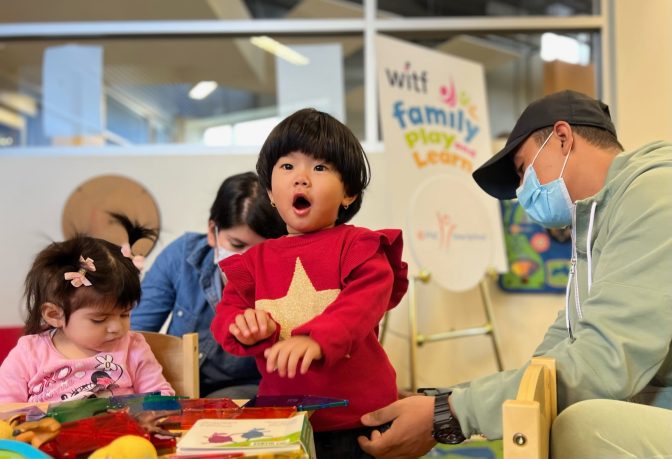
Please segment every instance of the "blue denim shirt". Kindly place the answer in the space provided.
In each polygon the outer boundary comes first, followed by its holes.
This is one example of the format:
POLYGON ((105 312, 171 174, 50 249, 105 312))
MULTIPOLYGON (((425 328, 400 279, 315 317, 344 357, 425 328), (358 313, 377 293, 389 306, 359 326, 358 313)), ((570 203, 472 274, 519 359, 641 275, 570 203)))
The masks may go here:
POLYGON ((202 396, 222 388, 246 384, 257 384, 260 378, 254 359, 250 357, 241 358, 225 352, 212 336, 210 328, 216 306, 220 300, 223 288, 222 277, 219 269, 214 263, 214 249, 208 245, 207 235, 196 233, 185 233, 166 247, 158 256, 142 281, 142 295, 140 303, 131 312, 131 330, 159 331, 172 311, 172 318, 167 331, 171 335, 180 336, 186 333, 199 332, 200 390, 202 396))

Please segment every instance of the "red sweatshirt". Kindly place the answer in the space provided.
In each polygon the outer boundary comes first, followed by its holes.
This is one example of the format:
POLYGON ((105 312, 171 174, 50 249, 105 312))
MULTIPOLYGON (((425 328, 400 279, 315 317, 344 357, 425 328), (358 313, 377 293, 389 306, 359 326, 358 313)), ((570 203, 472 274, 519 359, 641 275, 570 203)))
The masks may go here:
POLYGON ((232 256, 219 263, 228 280, 211 326, 213 335, 226 351, 236 355, 255 356, 262 377, 258 395, 310 395, 336 397, 349 400, 349 406, 319 410, 310 419, 315 431, 348 429, 360 426, 360 415, 392 403, 397 397, 395 372, 378 340, 378 324, 385 312, 398 304, 408 288, 407 265, 401 259, 403 242, 400 230, 373 231, 349 225, 340 225, 333 228, 299 236, 286 236, 256 245, 243 254, 232 256), (323 358, 311 364, 309 371, 292 379, 280 377, 277 372, 267 373, 263 351, 279 340, 295 335, 308 335, 321 346, 323 358), (278 325, 274 335, 252 346, 242 345, 227 331, 235 316, 252 307, 267 310, 278 325))

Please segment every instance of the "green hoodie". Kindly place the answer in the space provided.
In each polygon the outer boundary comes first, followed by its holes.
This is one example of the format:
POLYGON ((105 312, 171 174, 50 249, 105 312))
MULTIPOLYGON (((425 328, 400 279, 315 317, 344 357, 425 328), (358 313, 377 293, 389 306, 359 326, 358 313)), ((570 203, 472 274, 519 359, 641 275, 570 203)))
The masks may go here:
MULTIPOLYGON (((672 226, 672 143, 656 142, 631 152, 624 152, 616 156, 609 169, 604 187, 594 196, 576 202, 572 232, 572 249, 576 257, 576 282, 578 297, 572 280, 566 311, 561 311, 533 355, 555 357, 557 367, 558 411, 581 400, 599 398, 634 401, 672 409, 672 226), (571 326, 571 338, 567 327, 571 326)), ((454 389, 451 402, 466 436, 480 433, 491 439, 502 438, 501 408, 504 401, 515 397, 524 368, 476 379, 464 387, 454 389)))

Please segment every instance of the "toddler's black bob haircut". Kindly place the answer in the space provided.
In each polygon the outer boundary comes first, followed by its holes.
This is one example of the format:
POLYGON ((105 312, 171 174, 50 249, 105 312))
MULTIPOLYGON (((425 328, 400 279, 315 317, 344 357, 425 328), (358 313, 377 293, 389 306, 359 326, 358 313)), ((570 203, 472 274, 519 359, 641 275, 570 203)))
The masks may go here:
POLYGON ((362 201, 362 195, 370 180, 370 165, 361 144, 349 128, 329 114, 308 108, 298 111, 287 117, 274 128, 261 148, 256 168, 262 187, 271 191, 271 177, 273 168, 279 159, 293 152, 301 152, 334 165, 340 174, 347 196, 358 196, 347 209, 340 207, 336 225, 346 223, 359 211, 362 201))

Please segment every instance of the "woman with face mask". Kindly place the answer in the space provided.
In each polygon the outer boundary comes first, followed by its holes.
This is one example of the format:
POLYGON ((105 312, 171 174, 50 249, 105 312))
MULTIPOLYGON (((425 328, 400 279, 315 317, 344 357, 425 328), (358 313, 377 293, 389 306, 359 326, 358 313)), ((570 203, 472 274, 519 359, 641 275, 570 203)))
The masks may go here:
POLYGON ((237 357, 226 353, 214 340, 210 332, 210 324, 214 315, 214 309, 220 299, 226 280, 216 263, 234 254, 244 252, 250 247, 268 238, 275 238, 286 234, 286 226, 270 203, 267 193, 261 188, 256 173, 248 172, 229 177, 222 184, 211 207, 207 233, 186 233, 171 243, 160 253, 143 279, 141 301, 131 314, 131 326, 132 330, 159 331, 170 316, 167 334, 178 336, 192 332, 199 332, 200 396, 207 397, 249 398, 255 395, 259 378, 254 359, 237 357))

